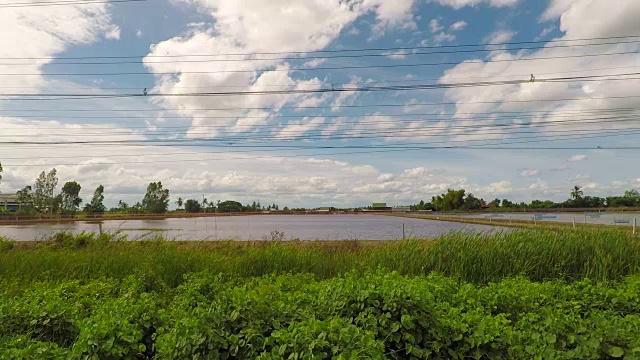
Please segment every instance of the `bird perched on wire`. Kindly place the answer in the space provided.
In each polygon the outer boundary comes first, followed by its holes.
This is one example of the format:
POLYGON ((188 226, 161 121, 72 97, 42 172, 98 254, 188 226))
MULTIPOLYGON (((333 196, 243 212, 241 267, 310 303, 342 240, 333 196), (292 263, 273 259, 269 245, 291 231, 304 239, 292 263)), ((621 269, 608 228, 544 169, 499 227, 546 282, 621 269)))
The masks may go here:
POLYGON ((144 96, 147 96, 148 92, 147 88, 144 88, 143 93, 144 96))
POLYGON ((532 73, 531 75, 530 82, 533 83, 535 82, 535 77, 532 73))

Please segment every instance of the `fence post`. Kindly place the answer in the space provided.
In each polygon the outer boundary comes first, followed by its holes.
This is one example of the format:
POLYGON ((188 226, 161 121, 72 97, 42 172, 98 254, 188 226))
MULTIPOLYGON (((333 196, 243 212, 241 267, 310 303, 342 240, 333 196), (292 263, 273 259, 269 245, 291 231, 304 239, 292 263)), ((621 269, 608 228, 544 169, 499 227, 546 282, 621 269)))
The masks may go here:
POLYGON ((509 224, 512 224, 512 217, 510 214, 509 219, 509 224))
POLYGON ((636 233, 636 224, 637 220, 635 217, 633 220, 633 235, 637 234, 636 233))
POLYGON ((403 222, 402 227, 402 237, 404 241, 405 239, 405 225, 403 222))
POLYGON ((574 215, 572 218, 573 228, 575 229, 576 228, 575 217, 574 215))
POLYGON ((537 221, 535 215, 533 217, 534 225, 537 225, 537 221))
POLYGON ((584 223, 587 224, 587 216, 585 213, 584 218, 584 223))

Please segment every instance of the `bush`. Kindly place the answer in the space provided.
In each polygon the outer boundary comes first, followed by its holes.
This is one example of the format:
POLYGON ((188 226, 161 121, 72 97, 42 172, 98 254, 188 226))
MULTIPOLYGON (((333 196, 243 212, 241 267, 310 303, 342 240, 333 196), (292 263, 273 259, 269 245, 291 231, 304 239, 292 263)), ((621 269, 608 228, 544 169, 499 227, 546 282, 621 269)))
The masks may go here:
POLYGON ((0 252, 12 250, 14 247, 16 242, 14 241, 16 240, 11 240, 7 238, 0 236, 0 252))

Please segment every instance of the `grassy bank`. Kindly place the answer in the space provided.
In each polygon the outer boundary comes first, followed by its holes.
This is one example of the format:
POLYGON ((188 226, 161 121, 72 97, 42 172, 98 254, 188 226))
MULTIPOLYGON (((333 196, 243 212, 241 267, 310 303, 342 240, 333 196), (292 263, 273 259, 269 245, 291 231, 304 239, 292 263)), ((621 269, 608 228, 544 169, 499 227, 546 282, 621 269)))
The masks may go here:
POLYGON ((0 240, 0 359, 352 359, 464 359, 607 359, 611 358, 640 359, 640 240, 616 229, 553 229, 519 229, 501 234, 452 233, 432 241, 344 242, 173 242, 160 239, 132 242, 113 234, 58 234, 47 242, 27 243, 0 240))
POLYGON ((60 234, 50 241, 26 244, 5 242, 0 253, 0 278, 23 279, 27 281, 41 279, 58 280, 77 279, 84 280, 105 277, 123 278, 129 275, 136 275, 172 286, 179 286, 184 274, 203 271, 240 276, 258 276, 275 273, 309 273, 325 278, 353 270, 382 268, 408 275, 424 275, 436 271, 451 277, 476 283, 498 281, 506 277, 522 276, 535 281, 558 279, 572 281, 587 278, 599 281, 616 280, 630 274, 640 273, 640 241, 622 231, 606 229, 574 230, 540 229, 488 234, 458 232, 443 236, 433 241, 413 240, 375 243, 354 241, 336 242, 288 242, 268 241, 248 243, 244 242, 168 242, 160 239, 136 242, 115 241, 111 234, 98 235, 87 233, 78 235, 60 234))

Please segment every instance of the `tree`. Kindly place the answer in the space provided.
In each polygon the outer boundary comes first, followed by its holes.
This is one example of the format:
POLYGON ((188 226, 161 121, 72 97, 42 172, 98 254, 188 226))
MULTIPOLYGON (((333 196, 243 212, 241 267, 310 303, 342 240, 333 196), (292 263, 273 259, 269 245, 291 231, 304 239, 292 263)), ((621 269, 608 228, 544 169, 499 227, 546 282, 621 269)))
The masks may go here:
POLYGON ((142 211, 150 213, 163 213, 167 211, 170 197, 168 189, 163 189, 162 182, 153 182, 148 185, 146 193, 142 201, 141 205, 142 211))
POLYGON ((103 213, 106 209, 103 203, 104 199, 104 185, 99 185, 95 190, 92 199, 90 203, 85 206, 85 211, 93 213, 103 213))
POLYGON ((493 200, 487 205, 494 207, 500 207, 501 200, 497 198, 493 200))
POLYGON ((59 196, 59 202, 62 213, 73 213, 78 210, 79 205, 81 204, 82 200, 79 195, 81 188, 80 184, 74 181, 70 181, 65 183, 59 196))
POLYGON ((34 187, 34 193, 33 200, 35 208, 40 212, 46 212, 48 211, 52 213, 55 205, 54 193, 58 182, 57 173, 56 169, 54 168, 47 173, 43 171, 36 180, 34 187))
POLYGON ((129 205, 125 202, 121 200, 119 200, 117 207, 117 211, 120 211, 124 212, 128 211, 129 207, 129 205))
POLYGON ((244 209, 241 203, 234 201, 227 200, 218 204, 218 211, 223 212, 242 212, 244 209))
POLYGON ((581 199, 584 194, 580 186, 576 185, 575 185, 573 189, 571 190, 570 195, 571 199, 576 200, 581 199))
POLYGON ((502 199, 501 207, 505 207, 508 208, 514 207, 514 203, 510 201, 507 199, 502 199))
POLYGON ((434 196, 432 199, 432 203, 437 211, 448 211, 452 210, 461 209, 464 203, 465 189, 457 190, 448 189, 446 193, 441 195, 434 196))
POLYGON ((183 200, 180 196, 175 203, 177 206, 179 210, 182 206, 183 204, 183 200))
POLYGON ((185 201, 185 211, 189 213, 196 213, 201 211, 202 210, 201 206, 197 200, 189 199, 185 201))
POLYGON ((632 189, 624 192, 623 198, 627 199, 631 205, 632 206, 640 206, 640 192, 634 189, 632 189))
POLYGON ((33 197, 32 188, 29 184, 22 189, 17 192, 18 201, 21 211, 28 212, 32 211, 33 207, 33 197))
POLYGON ((466 210, 476 210, 482 208, 482 207, 485 203, 483 199, 477 198, 471 193, 470 193, 465 197, 464 202, 462 208, 466 210))

